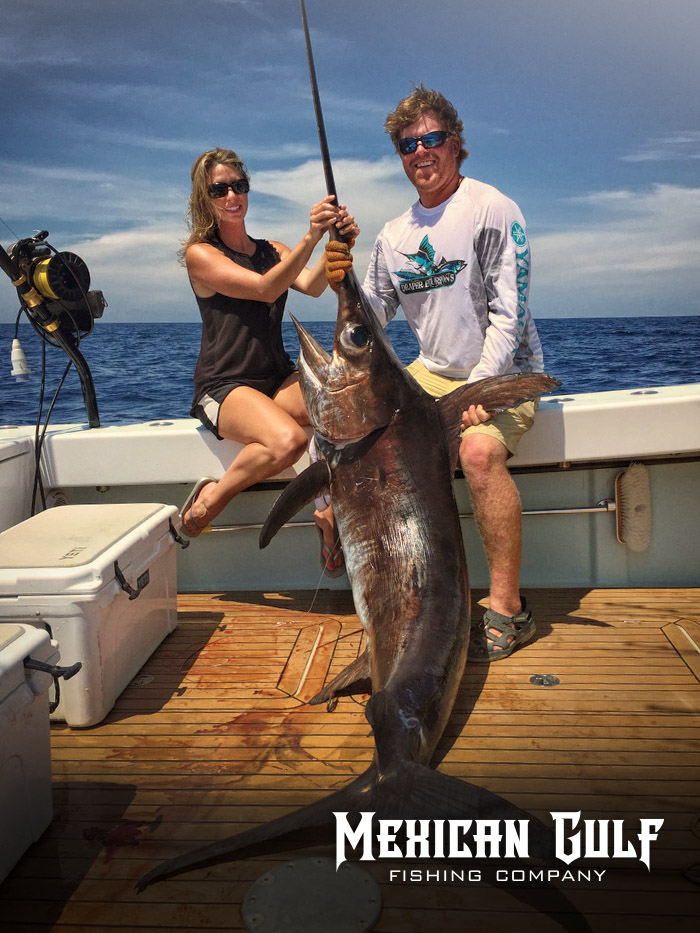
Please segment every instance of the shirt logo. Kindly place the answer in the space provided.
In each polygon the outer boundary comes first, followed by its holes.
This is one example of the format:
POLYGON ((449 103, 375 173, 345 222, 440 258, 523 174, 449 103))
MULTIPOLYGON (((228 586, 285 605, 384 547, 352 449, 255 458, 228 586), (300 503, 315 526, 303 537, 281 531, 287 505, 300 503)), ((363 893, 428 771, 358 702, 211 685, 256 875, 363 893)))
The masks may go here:
POLYGON ((511 235, 513 240, 517 246, 523 246, 528 241, 523 227, 518 222, 514 222, 511 226, 511 235))
POLYGON ((425 291, 447 286, 454 284, 456 277, 467 265, 466 261, 460 260, 447 260, 443 258, 436 260, 435 251, 426 235, 421 242, 417 252, 413 254, 401 253, 408 261, 411 268, 397 271, 396 275, 401 280, 399 286, 401 292, 405 294, 421 291, 425 291))

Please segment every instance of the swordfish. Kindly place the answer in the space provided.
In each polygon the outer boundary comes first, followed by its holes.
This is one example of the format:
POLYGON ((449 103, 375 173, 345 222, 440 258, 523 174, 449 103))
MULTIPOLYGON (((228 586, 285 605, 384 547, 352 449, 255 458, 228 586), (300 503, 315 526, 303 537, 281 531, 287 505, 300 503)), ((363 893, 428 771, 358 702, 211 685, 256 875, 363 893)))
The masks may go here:
POLYGON ((462 410, 479 403, 489 412, 499 412, 554 389, 560 383, 542 372, 491 377, 462 387, 436 401, 405 371, 352 272, 337 286, 338 309, 333 354, 328 352, 293 318, 300 339, 300 381, 321 457, 283 490, 261 531, 260 544, 264 548, 285 522, 316 497, 330 493, 357 613, 368 635, 368 649, 309 702, 320 703, 355 692, 372 692, 364 710, 374 738, 375 755, 369 768, 347 786, 302 809, 161 864, 137 883, 140 890, 155 882, 192 869, 234 859, 334 841, 334 812, 374 811, 379 819, 529 819, 530 855, 549 862, 554 850, 551 830, 528 814, 488 790, 431 769, 430 761, 449 718, 465 668, 470 628, 470 594, 460 524, 452 483, 457 460, 462 410))

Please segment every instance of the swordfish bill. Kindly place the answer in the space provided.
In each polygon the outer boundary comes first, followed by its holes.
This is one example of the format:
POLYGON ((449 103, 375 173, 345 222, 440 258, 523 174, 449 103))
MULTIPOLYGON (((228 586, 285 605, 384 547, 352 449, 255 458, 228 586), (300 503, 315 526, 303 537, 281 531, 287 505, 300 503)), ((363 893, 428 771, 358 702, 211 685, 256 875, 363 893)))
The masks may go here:
POLYGON ((506 800, 478 786, 433 770, 429 764, 450 716, 465 668, 470 626, 470 595, 460 523, 452 485, 458 450, 461 412, 474 402, 495 413, 552 390, 560 383, 542 372, 491 378, 461 387, 437 402, 422 389, 400 364, 374 312, 351 273, 338 287, 338 308, 333 350, 330 354, 295 320, 300 342, 299 379, 322 457, 283 490, 261 532, 260 543, 263 548, 286 521, 321 493, 330 493, 358 617, 368 634, 368 650, 312 699, 317 704, 339 695, 372 690, 365 709, 376 747, 370 768, 345 787, 307 807, 160 865, 140 880, 139 888, 191 869, 246 856, 289 850, 300 845, 330 843, 335 839, 335 812, 375 811, 377 819, 528 819, 531 856, 550 862, 555 848, 549 828, 506 800))

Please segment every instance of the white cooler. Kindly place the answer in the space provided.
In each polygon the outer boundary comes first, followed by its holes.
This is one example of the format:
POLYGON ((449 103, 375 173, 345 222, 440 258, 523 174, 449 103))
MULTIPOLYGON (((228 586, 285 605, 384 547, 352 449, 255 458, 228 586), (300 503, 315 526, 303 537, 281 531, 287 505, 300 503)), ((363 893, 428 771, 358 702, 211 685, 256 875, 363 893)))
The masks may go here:
POLYGON ((0 534, 0 619, 22 620, 49 631, 59 644, 63 667, 82 662, 82 670, 68 681, 60 681, 60 703, 51 718, 66 722, 70 727, 86 727, 100 722, 154 650, 177 625, 176 592, 176 554, 173 530, 177 507, 153 503, 107 505, 67 505, 46 510, 0 534))
POLYGON ((53 680, 49 674, 24 668, 25 657, 52 665, 58 664, 59 657, 56 642, 52 642, 47 632, 21 622, 2 622, 0 626, 0 883, 4 879, 30 845, 38 839, 51 822, 53 814, 50 756, 49 690, 53 680))

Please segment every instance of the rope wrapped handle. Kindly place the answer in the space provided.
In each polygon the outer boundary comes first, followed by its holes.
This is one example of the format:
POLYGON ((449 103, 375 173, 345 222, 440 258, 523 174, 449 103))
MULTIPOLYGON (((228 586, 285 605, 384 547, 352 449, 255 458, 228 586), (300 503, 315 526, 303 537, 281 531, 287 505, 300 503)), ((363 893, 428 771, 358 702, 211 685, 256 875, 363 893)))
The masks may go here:
POLYGON ((346 275, 352 269, 353 261, 351 250, 355 243, 355 239, 351 238, 348 242, 344 242, 337 240, 331 240, 326 244, 325 249, 326 278, 332 289, 336 290, 336 286, 344 279, 346 275))

